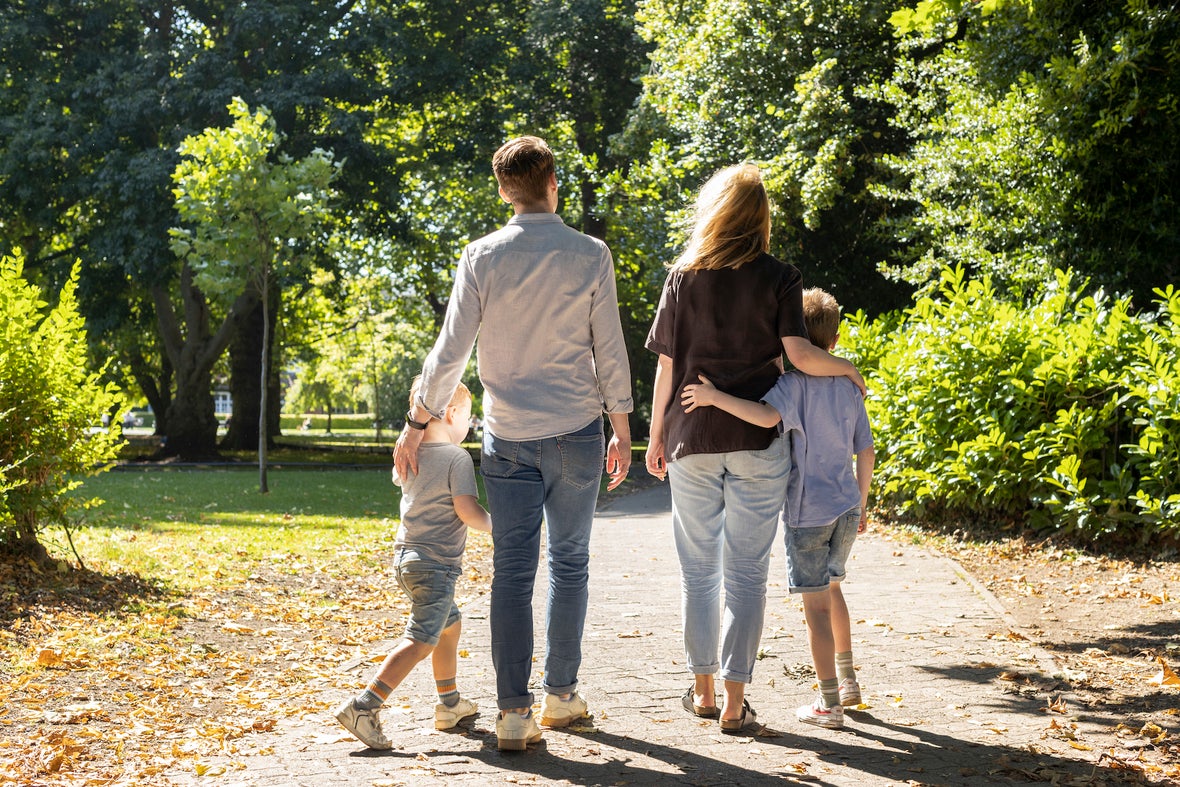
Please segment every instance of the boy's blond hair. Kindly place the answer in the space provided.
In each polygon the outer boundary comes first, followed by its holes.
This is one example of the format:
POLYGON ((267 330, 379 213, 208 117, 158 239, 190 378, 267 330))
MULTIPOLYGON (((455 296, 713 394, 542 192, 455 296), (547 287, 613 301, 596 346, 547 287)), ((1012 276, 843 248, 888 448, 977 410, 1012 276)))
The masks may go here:
POLYGON ((771 219, 769 200, 759 168, 752 164, 740 164, 720 170, 702 186, 695 201, 690 239, 684 251, 669 267, 679 271, 737 269, 768 251, 771 219))
MULTIPOLYGON (((455 390, 447 406, 450 407, 459 405, 465 401, 469 403, 473 400, 471 392, 462 382, 458 382, 455 390)), ((409 395, 409 402, 411 411, 416 403, 421 381, 421 375, 418 375, 413 379, 409 395)))
POLYGON ((511 203, 529 205, 544 201, 548 193, 550 177, 555 174, 555 157, 545 141, 535 136, 523 136, 508 141, 497 150, 492 159, 493 172, 499 185, 511 203))
POLYGON ((804 319, 811 343, 826 351, 831 349, 838 336, 841 316, 841 307, 831 294, 820 288, 808 288, 802 292, 804 319))

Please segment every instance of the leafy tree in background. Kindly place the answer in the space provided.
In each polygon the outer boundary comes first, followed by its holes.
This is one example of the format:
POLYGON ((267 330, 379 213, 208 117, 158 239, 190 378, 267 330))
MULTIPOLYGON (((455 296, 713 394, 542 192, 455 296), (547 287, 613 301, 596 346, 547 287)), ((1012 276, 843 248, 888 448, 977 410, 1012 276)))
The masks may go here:
POLYGON ((1137 304, 1146 304, 1155 286, 1174 281, 1180 273, 1180 215, 1177 207, 1180 159, 1175 141, 1180 135, 1180 10, 1175 4, 1135 0, 1098 4, 1019 0, 975 4, 948 0, 928 0, 894 14, 894 24, 907 37, 906 54, 884 97, 897 107, 897 125, 916 141, 911 151, 891 161, 899 181, 878 193, 911 209, 891 226, 911 242, 895 259, 894 273, 918 285, 937 281, 941 265, 950 263, 1028 288, 1047 278, 1054 267, 1068 266, 1102 284, 1135 294, 1137 304))
POLYGON ((0 258, 0 417, 5 428, 0 429, 0 548, 44 561, 49 558, 37 535, 49 524, 68 524, 70 512, 90 505, 88 500, 68 494, 80 485, 80 477, 103 471, 116 458, 121 437, 118 412, 124 400, 115 386, 101 382, 101 373, 87 371, 87 343, 82 319, 78 314, 76 296, 77 269, 70 275, 51 309, 22 275, 23 262, 18 256, 0 258), (105 416, 110 422, 110 429, 99 428, 105 416))
MULTIPOLYGON (((266 467, 267 377, 269 371, 270 307, 286 280, 304 278, 311 260, 320 253, 316 241, 328 219, 329 185, 337 172, 330 155, 320 149, 297 161, 284 156, 270 160, 279 141, 273 121, 265 108, 253 113, 239 97, 229 105, 233 124, 226 129, 210 129, 181 143, 182 160, 174 175, 176 202, 183 227, 172 230, 172 247, 197 286, 226 307, 229 314, 218 330, 194 336, 191 322, 189 336, 166 335, 167 349, 175 364, 186 351, 200 354, 191 379, 194 388, 208 390, 213 365, 224 350, 233 314, 252 308, 255 299, 261 304, 263 326, 258 441, 261 492, 268 492, 266 467)), ((185 408, 169 413, 174 437, 203 443, 204 435, 180 428, 190 423, 193 431, 208 430, 211 413, 185 408)), ((178 386, 178 402, 186 398, 196 401, 197 395, 178 386)))
POLYGON ((665 207, 675 212, 685 201, 678 195, 694 188, 719 167, 743 160, 759 161, 766 170, 768 187, 777 206, 772 247, 777 254, 800 267, 808 284, 824 286, 850 307, 878 312, 901 305, 909 291, 877 274, 877 264, 891 255, 899 239, 878 229, 894 207, 868 188, 886 174, 878 168, 881 155, 904 151, 907 137, 888 122, 893 108, 867 90, 891 75, 897 45, 887 22, 893 3, 838 0, 800 0, 788 3, 648 0, 639 6, 640 32, 655 44, 652 68, 630 133, 657 142, 650 155, 654 159, 662 145, 670 145, 665 172, 677 178, 665 191, 678 199, 665 207))

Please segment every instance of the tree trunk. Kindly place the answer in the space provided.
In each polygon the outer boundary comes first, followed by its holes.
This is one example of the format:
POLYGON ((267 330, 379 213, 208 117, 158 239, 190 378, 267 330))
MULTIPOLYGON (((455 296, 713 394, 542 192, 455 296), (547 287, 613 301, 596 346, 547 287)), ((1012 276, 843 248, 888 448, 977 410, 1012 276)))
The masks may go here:
POLYGON ((266 437, 268 422, 268 399, 270 356, 269 347, 270 343, 269 282, 268 269, 264 267, 262 277, 261 298, 263 334, 261 360, 259 374, 260 399, 257 426, 258 437, 259 491, 264 494, 268 493, 267 456, 268 441, 266 437))
POLYGON ((178 457, 187 461, 202 461, 220 458, 217 447, 216 435, 218 424, 212 391, 212 369, 193 369, 187 381, 178 380, 176 395, 165 413, 167 431, 164 444, 157 453, 162 457, 178 457))
MULTIPOLYGON (((262 390, 261 367, 265 337, 267 354, 273 357, 273 351, 277 309, 270 309, 269 318, 264 321, 262 302, 239 319, 235 336, 230 346, 230 386, 233 403, 233 417, 219 447, 224 450, 254 450, 259 443, 262 390)), ((267 414, 267 447, 274 447, 274 440, 280 433, 279 407, 271 406, 267 414)), ((278 401, 280 394, 278 376, 274 373, 272 361, 267 364, 267 399, 273 403, 278 401)))
POLYGON ((243 313, 253 310, 257 303, 257 295, 252 292, 243 293, 234 302, 227 316, 214 333, 210 327, 210 313, 203 294, 193 280, 192 270, 186 264, 182 269, 179 283, 183 313, 183 329, 167 289, 163 286, 153 287, 151 292, 156 308, 158 325, 167 355, 175 374, 176 392, 165 413, 166 432, 164 444, 156 454, 158 458, 175 456, 185 460, 202 461, 217 458, 217 419, 215 415, 212 391, 212 370, 233 337, 235 323, 243 313))

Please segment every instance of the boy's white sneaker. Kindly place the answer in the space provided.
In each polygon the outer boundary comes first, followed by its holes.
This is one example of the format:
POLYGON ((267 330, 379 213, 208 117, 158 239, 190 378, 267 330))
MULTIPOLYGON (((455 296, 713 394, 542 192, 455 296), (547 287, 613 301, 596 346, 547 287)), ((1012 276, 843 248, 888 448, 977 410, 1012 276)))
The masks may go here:
POLYGON ((392 743, 383 732, 378 709, 360 709, 355 706, 351 697, 336 709, 335 716, 344 727, 359 740, 370 748, 380 750, 387 750, 392 748, 392 743))
POLYGON ((852 678, 846 678, 839 683, 839 695, 841 707, 855 707, 861 704, 862 698, 861 690, 858 682, 852 678))
POLYGON ((500 712, 496 722, 497 746, 499 750, 507 750, 524 751, 529 743, 536 743, 541 740, 542 734, 536 722, 535 715, 531 713, 526 717, 514 712, 500 712))
POLYGON ((437 704, 435 708, 435 727, 438 731, 451 729, 462 721, 475 715, 478 710, 477 704, 461 696, 454 706, 448 706, 442 703, 437 704))
POLYGON ((553 728, 559 728, 566 727, 585 716, 588 708, 587 703, 581 698, 577 692, 573 692, 568 699, 561 699, 559 695, 553 694, 546 694, 543 702, 542 709, 541 725, 553 728))
POLYGON ((844 717, 844 708, 840 705, 835 705, 827 708, 823 703, 822 697, 818 697, 811 705, 802 706, 798 708, 796 714, 799 721, 829 729, 838 729, 843 727, 844 717))

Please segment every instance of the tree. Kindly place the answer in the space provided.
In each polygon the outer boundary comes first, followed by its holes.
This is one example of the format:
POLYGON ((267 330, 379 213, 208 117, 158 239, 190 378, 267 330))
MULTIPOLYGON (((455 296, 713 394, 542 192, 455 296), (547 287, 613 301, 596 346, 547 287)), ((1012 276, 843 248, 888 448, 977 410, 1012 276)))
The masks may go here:
POLYGON ((113 385, 101 383, 101 372, 87 372, 87 342, 76 299, 77 266, 51 308, 41 299, 38 289, 24 280, 20 257, 0 257, 0 414, 5 428, 0 429, 0 547, 45 561, 48 556, 37 535, 50 523, 68 524, 70 512, 88 506, 86 499, 68 494, 82 484, 78 478, 106 470, 117 455, 121 437, 118 414, 123 402, 121 394, 113 385), (100 428, 104 418, 109 419, 110 428, 100 428))
MULTIPOLYGON (((229 107, 234 123, 226 129, 211 129, 185 140, 179 148, 183 158, 174 175, 177 210, 186 226, 172 230, 173 249, 200 288, 229 306, 224 326, 251 307, 253 298, 261 303, 263 328, 258 452, 261 492, 267 492, 266 462, 267 376, 272 292, 281 288, 286 279, 302 277, 317 249, 317 239, 327 219, 328 190, 336 169, 330 154, 318 149, 297 162, 283 155, 270 162, 279 141, 274 122, 265 108, 252 114, 242 99, 236 97, 229 107)), ((199 372, 208 377, 214 362, 225 348, 210 342, 199 372)), ((179 356, 181 348, 173 344, 168 352, 179 356)))
POLYGON ((899 306, 910 290, 891 283, 877 272, 877 263, 890 258, 899 239, 879 228, 895 208, 871 189, 871 185, 889 174, 879 166, 883 155, 904 151, 909 140, 889 122, 893 107, 868 90, 892 73, 897 46, 887 21, 894 4, 877 0, 867 3, 844 0, 804 0, 788 3, 718 0, 669 1, 650 0, 640 7, 640 32, 654 44, 652 72, 644 79, 644 92, 630 132, 648 145, 644 158, 661 158, 664 175, 674 178, 662 191, 672 199, 664 205, 676 225, 685 197, 718 168, 745 159, 762 165, 776 210, 772 251, 800 268, 808 284, 825 286, 849 308, 863 307, 875 313, 899 306))
POLYGON ((967 3, 957 0, 926 0, 893 16, 907 53, 884 95, 897 109, 897 126, 915 141, 913 149, 891 161, 898 180, 883 195, 909 207, 893 227, 911 242, 895 260, 895 273, 919 284, 936 282, 940 264, 951 263, 1029 288, 1058 267, 1069 267, 1103 285, 1134 293, 1139 306, 1149 302, 1153 288, 1175 280, 1180 272, 1180 214, 1176 209, 1180 167, 1175 141, 1180 131, 1180 10, 1175 4, 1133 0, 1105 4, 1057 3, 1043 0, 967 3))

